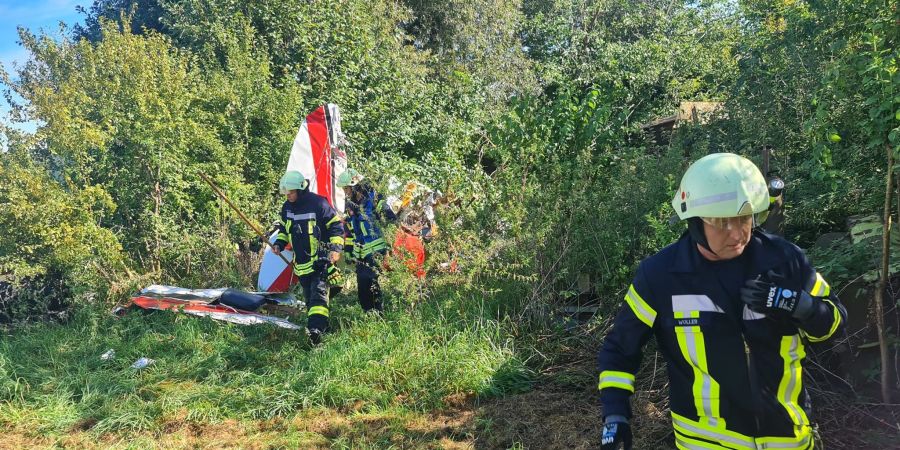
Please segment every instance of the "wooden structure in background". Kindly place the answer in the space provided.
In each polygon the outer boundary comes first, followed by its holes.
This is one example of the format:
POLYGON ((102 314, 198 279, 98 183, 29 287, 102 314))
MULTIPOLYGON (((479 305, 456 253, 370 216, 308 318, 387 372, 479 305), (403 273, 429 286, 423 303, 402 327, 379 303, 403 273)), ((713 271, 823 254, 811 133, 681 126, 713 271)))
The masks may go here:
POLYGON ((653 135, 653 140, 658 144, 666 144, 669 140, 671 132, 678 126, 683 123, 703 124, 708 123, 711 117, 722 108, 723 104, 720 102, 681 102, 675 114, 668 116, 659 118, 641 125, 641 129, 653 135))

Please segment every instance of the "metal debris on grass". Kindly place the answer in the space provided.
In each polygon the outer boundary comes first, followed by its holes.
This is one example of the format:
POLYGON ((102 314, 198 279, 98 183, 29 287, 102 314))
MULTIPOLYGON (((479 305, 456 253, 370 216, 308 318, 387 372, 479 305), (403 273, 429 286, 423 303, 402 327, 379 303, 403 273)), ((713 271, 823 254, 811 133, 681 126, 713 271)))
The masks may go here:
POLYGON ((131 368, 136 369, 138 370, 143 369, 149 366, 155 362, 155 360, 149 358, 143 357, 142 357, 137 360, 131 365, 131 368))

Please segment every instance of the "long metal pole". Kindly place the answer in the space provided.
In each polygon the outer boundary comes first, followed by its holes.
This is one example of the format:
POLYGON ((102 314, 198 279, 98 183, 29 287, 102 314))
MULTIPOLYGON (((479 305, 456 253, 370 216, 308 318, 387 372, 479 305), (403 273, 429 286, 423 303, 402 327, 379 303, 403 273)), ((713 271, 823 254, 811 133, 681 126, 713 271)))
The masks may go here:
MULTIPOLYGON (((214 183, 205 173, 201 172, 200 173, 201 178, 211 187, 215 194, 227 203, 240 217, 248 226, 250 226, 263 242, 270 247, 272 247, 262 230, 254 223, 249 220, 230 200, 214 183)), ((276 254, 289 266, 293 266, 292 262, 288 261, 280 252, 276 254)))

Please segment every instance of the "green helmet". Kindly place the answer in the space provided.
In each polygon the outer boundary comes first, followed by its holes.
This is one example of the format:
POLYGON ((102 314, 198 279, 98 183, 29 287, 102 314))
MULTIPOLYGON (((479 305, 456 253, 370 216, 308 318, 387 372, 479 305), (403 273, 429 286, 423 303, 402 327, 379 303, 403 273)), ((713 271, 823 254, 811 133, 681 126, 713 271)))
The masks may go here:
POLYGON ((303 175, 298 171, 288 171, 280 178, 279 189, 280 193, 285 195, 291 190, 301 190, 305 189, 307 185, 307 181, 303 175))
POLYGON ((343 188, 349 186, 355 186, 365 178, 364 176, 354 169, 349 168, 340 174, 336 182, 337 187, 343 188))
POLYGON ((766 180, 754 163, 744 157, 730 153, 716 153, 705 156, 693 163, 686 171, 672 201, 672 205, 680 219, 684 220, 695 217, 704 218, 726 218, 767 213, 769 206, 769 196, 766 180))

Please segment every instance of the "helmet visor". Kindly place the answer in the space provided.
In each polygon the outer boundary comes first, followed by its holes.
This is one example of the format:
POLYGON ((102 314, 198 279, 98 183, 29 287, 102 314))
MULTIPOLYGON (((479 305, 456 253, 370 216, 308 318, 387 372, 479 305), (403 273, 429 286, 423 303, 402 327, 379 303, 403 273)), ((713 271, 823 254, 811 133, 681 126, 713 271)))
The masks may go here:
POLYGON ((703 222, 715 228, 722 230, 729 230, 747 227, 755 228, 765 222, 767 215, 767 211, 759 214, 753 214, 731 217, 703 217, 701 218, 703 222))

